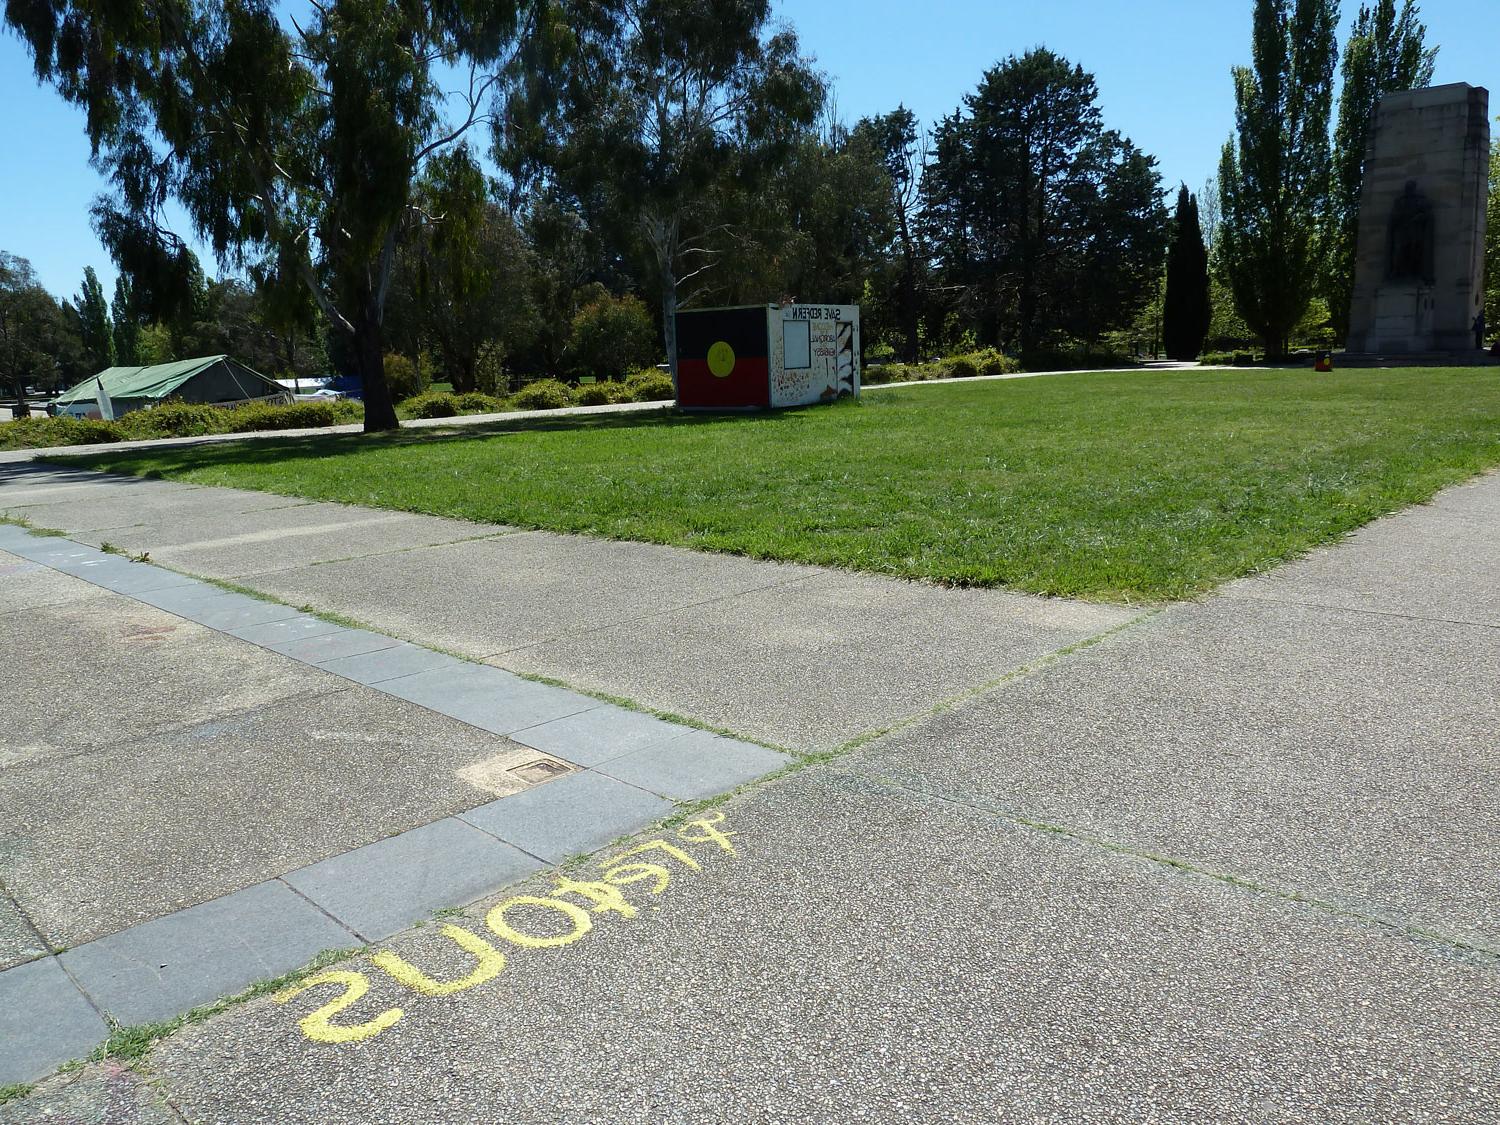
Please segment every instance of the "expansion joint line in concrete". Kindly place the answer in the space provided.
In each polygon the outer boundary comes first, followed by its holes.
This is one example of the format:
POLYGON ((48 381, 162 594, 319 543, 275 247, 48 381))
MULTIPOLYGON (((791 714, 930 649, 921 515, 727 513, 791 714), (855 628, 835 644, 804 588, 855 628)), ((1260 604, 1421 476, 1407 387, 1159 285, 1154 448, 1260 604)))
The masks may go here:
POLYGON ((1500 969, 1500 950, 1407 922, 1377 915, 1302 891, 1270 885, 1183 859, 1101 837, 1084 829, 1045 820, 908 781, 886 774, 872 776, 839 769, 840 775, 864 782, 873 781, 883 786, 996 818, 1021 828, 1065 839, 1115 855, 1135 859, 1178 873, 1205 878, 1251 894, 1305 906, 1331 916, 1351 920, 1421 943, 1441 947, 1447 954, 1459 956, 1487 968, 1500 969))
POLYGON ((1358 616, 1372 616, 1381 618, 1437 624, 1446 624, 1469 628, 1495 629, 1500 631, 1500 625, 1490 622, 1456 619, 1418 614, 1411 614, 1379 609, 1333 605, 1321 602, 1253 594, 1238 594, 1240 598, 1272 605, 1290 605, 1333 612, 1340 612, 1358 616))

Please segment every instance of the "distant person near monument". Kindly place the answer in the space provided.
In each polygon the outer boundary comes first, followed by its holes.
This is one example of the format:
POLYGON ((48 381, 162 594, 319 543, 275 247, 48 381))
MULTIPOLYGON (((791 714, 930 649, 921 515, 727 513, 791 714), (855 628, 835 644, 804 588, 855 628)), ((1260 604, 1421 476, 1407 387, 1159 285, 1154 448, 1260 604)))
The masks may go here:
POLYGON ((1484 248, 1490 141, 1487 90, 1463 82, 1385 95, 1377 106, 1367 144, 1347 353, 1351 356, 1418 356, 1470 352, 1471 339, 1483 349, 1483 293, 1484 248))

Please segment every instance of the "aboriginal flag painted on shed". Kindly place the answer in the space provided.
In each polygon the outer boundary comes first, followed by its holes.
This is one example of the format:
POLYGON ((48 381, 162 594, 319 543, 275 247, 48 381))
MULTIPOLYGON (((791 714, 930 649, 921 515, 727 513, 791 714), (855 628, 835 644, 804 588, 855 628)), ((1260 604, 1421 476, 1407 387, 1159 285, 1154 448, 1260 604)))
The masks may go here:
POLYGON ((748 408, 769 406, 769 344, 766 306, 681 312, 676 317, 679 405, 688 408, 748 408))

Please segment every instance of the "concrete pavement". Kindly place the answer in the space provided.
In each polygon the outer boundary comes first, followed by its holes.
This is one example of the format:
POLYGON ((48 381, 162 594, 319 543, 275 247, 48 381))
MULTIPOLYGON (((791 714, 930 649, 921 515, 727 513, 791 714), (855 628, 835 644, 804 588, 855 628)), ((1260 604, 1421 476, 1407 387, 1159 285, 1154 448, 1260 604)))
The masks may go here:
POLYGON ((1136 619, 1139 610, 979 590, 956 590, 811 567, 323 503, 245 491, 110 476, 42 465, 0 466, 0 511, 96 545, 104 543, 187 572, 238 584, 293 605, 311 605, 401 638, 525 674, 541 675, 800 752, 823 751, 1003 677, 1037 659, 1136 619))
MULTIPOLYGON (((1500 943, 1493 861, 1500 832, 1500 626, 1492 578, 1500 564, 1500 475, 1489 475, 1270 574, 1154 616, 1057 621, 1066 604, 923 602, 850 584, 846 612, 813 637, 860 659, 924 616, 990 614, 954 644, 989 648, 965 680, 928 649, 860 673, 878 692, 904 675, 950 677, 928 693, 850 708, 823 722, 788 689, 791 716, 767 721, 824 747, 861 721, 893 732, 599 852, 565 876, 546 871, 283 992, 226 1011, 160 1042, 137 1072, 104 1062, 58 1078, 0 1109, 0 1121, 38 1121, 51 1111, 135 1121, 765 1120, 1500 1122, 1500 943)), ((721 627, 796 644, 764 586, 701 603, 735 605, 721 627)), ((635 679, 721 713, 687 661, 635 679)), ((502 534, 415 550, 454 553, 519 538, 502 534)), ((705 675, 733 693, 735 680, 706 660, 705 675)), ((636 606, 627 629, 650 630, 654 616, 636 606)), ((822 576, 795 576, 773 589, 815 587, 822 576)), ((40 509, 45 488, 91 486, 29 480, 40 509)), ((679 630, 695 606, 664 613, 679 630)))

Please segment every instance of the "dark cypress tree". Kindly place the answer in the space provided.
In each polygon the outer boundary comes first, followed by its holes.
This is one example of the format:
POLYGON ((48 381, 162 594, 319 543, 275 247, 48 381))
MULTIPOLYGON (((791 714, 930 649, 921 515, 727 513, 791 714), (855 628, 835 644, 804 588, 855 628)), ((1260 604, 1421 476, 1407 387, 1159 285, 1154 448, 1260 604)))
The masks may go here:
POLYGON ((1183 184, 1179 193, 1167 263, 1162 331, 1164 347, 1168 358, 1190 362, 1198 357, 1212 318, 1207 252, 1202 236, 1196 199, 1183 184))

